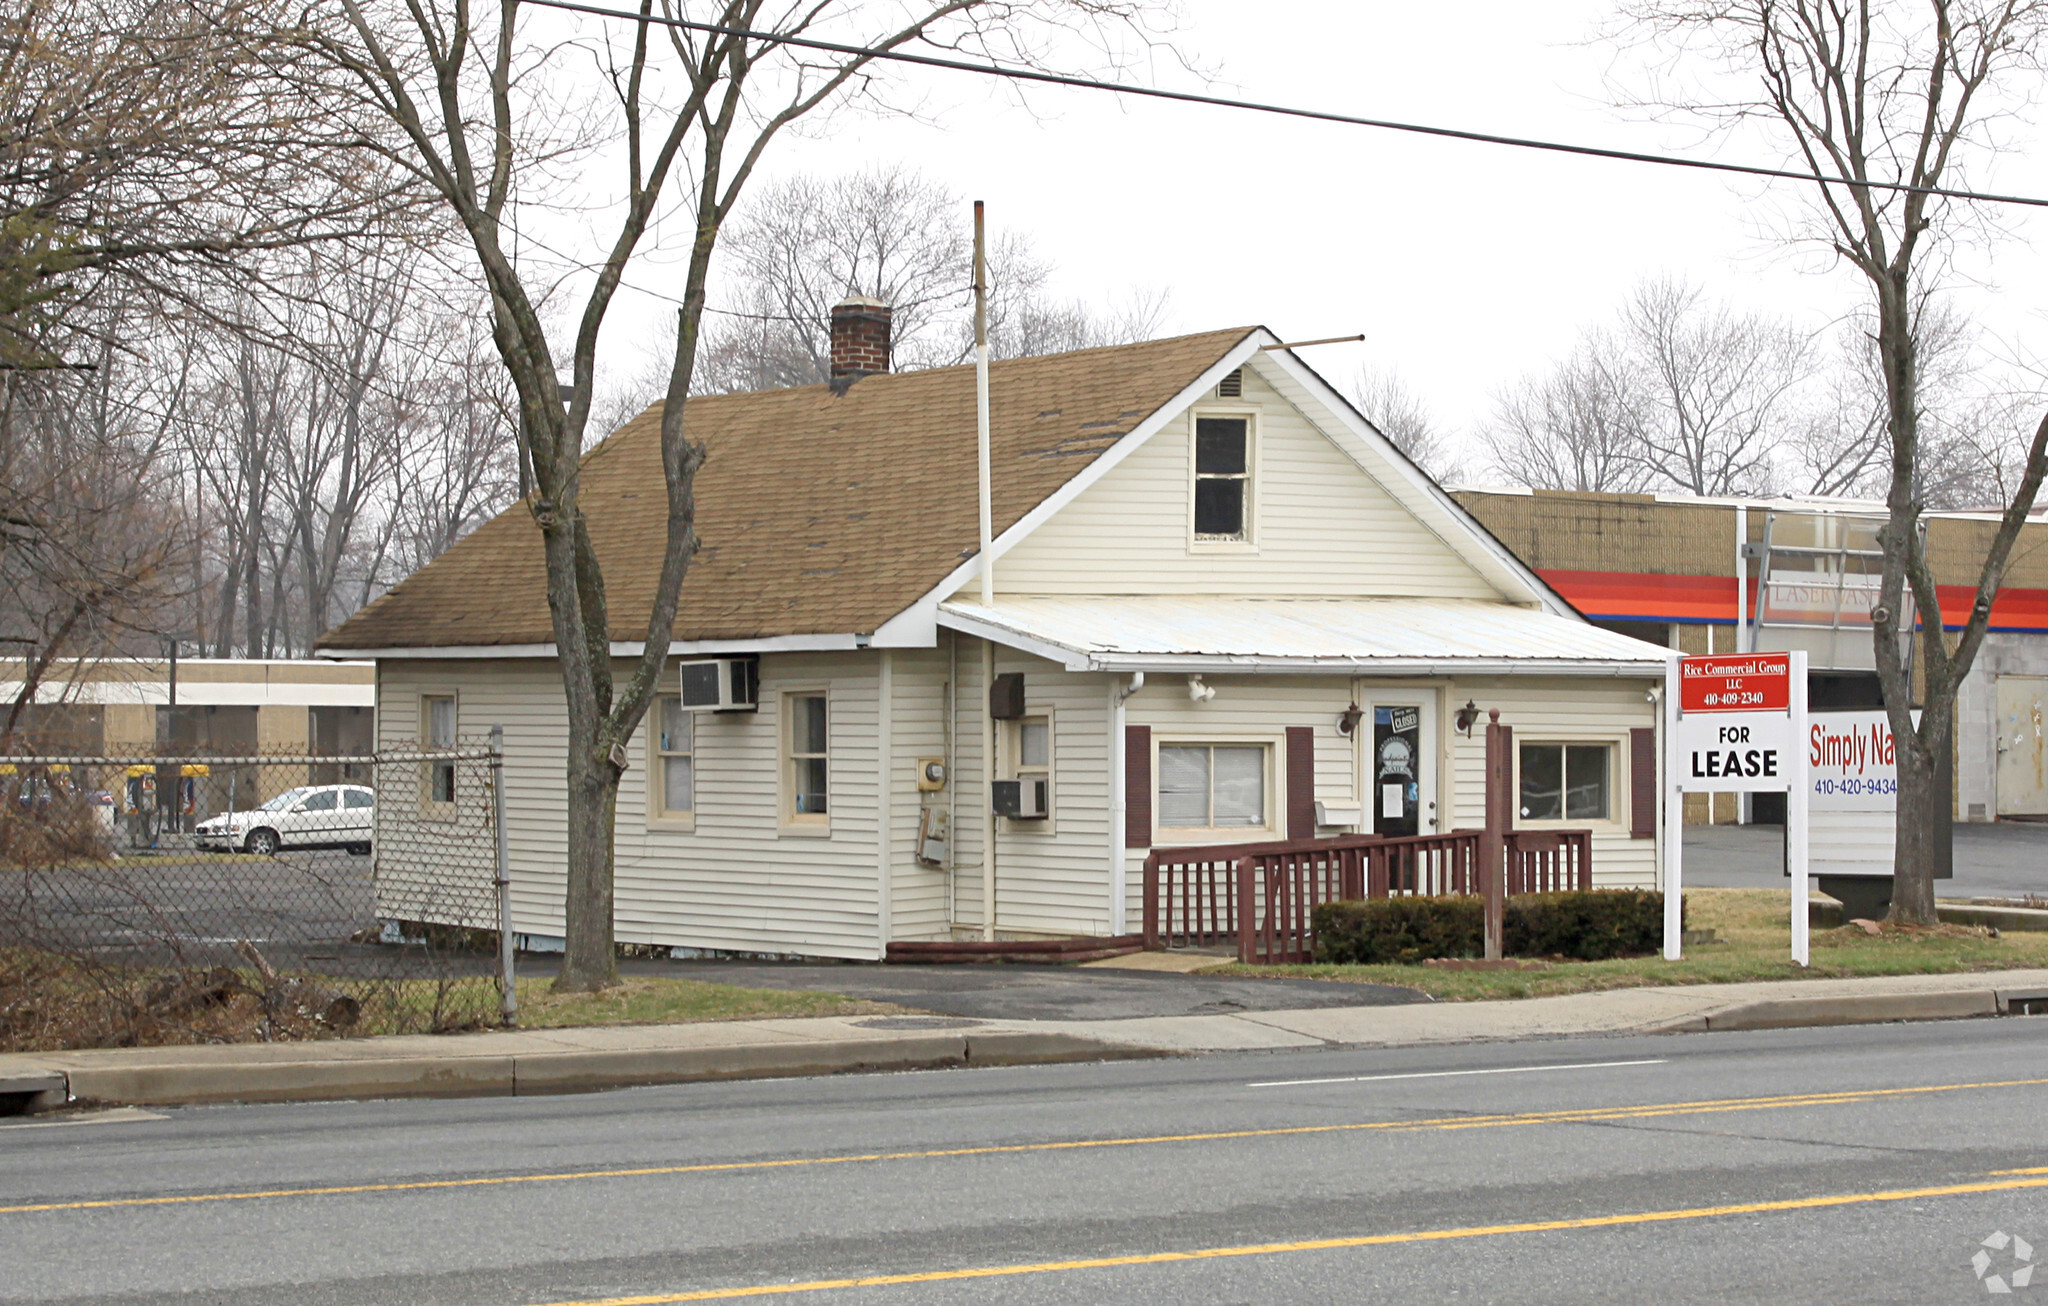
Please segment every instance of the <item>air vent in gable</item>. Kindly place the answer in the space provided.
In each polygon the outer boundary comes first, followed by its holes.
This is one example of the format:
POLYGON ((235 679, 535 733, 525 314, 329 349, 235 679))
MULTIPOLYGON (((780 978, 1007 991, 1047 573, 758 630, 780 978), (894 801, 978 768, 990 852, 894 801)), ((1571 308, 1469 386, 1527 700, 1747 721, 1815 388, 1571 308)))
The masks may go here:
POLYGON ((1243 374, 1241 368, 1232 372, 1222 379, 1217 388, 1218 396, 1224 398, 1241 398, 1243 374))

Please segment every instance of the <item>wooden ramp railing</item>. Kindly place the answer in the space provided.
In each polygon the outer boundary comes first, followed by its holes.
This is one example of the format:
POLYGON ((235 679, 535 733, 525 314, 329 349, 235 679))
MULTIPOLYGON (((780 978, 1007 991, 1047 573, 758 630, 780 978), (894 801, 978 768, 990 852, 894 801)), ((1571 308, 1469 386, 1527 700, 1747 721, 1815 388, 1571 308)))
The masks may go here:
MULTIPOLYGON (((1143 937, 1147 949, 1235 945, 1241 961, 1272 963, 1311 960, 1314 953, 1313 910, 1322 904, 1343 899, 1479 893, 1481 831, 1465 830, 1442 834, 1395 838, 1361 835, 1306 840, 1154 849, 1144 866, 1143 937)), ((1505 889, 1510 894, 1592 887, 1590 831, 1511 831, 1504 836, 1505 889)))

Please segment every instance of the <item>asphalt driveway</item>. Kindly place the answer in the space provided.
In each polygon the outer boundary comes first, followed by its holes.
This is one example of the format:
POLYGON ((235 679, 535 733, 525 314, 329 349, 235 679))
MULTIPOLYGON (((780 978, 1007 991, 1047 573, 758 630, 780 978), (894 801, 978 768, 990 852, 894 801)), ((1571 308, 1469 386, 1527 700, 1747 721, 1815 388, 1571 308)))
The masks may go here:
MULTIPOLYGON (((877 964, 686 961, 622 963, 622 970, 758 988, 821 991, 965 1018, 1099 1020, 1401 1004, 1431 1000, 1419 991, 1399 986, 1198 976, 1096 967, 1017 965, 883 965, 877 964)), ((550 959, 521 957, 522 974, 551 974, 550 959)))

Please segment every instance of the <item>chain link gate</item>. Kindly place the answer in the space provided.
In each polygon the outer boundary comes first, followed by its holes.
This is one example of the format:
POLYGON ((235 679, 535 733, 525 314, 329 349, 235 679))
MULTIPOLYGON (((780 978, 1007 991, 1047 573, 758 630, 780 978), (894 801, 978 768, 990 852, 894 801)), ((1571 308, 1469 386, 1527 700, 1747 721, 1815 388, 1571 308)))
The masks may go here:
POLYGON ((449 1031, 517 1021, 504 840, 501 737, 488 738, 445 748, 403 747, 360 756, 294 754, 11 757, 0 760, 0 1051, 449 1031))

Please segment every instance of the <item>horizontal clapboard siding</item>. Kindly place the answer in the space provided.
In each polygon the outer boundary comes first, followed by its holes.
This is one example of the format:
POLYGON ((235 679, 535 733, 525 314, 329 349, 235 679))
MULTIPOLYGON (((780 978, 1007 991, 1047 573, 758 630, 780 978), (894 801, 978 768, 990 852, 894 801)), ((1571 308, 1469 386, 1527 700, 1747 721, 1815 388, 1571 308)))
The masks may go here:
MULTIPOLYGON (((1584 824, 1593 831, 1593 859, 1596 887, 1654 887, 1656 880, 1655 840, 1630 837, 1630 730, 1654 725, 1655 709, 1645 696, 1653 681, 1524 677, 1459 679, 1452 688, 1451 700, 1472 699, 1483 708, 1499 708, 1501 722, 1513 728, 1516 746, 1530 742, 1600 742, 1614 745, 1610 799, 1611 820, 1584 824)), ((1484 822, 1485 712, 1467 738, 1452 734, 1454 789, 1448 804, 1455 828, 1479 828, 1484 822)))
MULTIPOLYGON (((617 936, 621 941, 728 951, 868 958, 879 955, 875 806, 877 660, 870 654, 771 655, 763 659, 759 713, 698 716, 695 737, 696 823, 693 831, 648 828, 646 748, 637 738, 619 794, 616 845, 617 936), (830 694, 829 837, 789 835, 779 828, 780 693, 789 686, 822 687, 830 694)), ((460 732, 479 735, 495 722, 506 728, 506 788, 515 927, 525 933, 560 935, 566 857, 564 784, 566 721, 557 669, 551 661, 391 661, 383 664, 379 736, 391 742, 416 739, 419 694, 457 691, 460 732)))
POLYGON ((1495 599, 1500 596, 1458 555, 1283 398, 1247 370, 1243 402, 1259 407, 1257 553, 1188 548, 1190 427, 1183 414, 1003 557, 995 570, 999 592, 1050 594, 1231 594, 1345 596, 1408 596, 1495 599))

